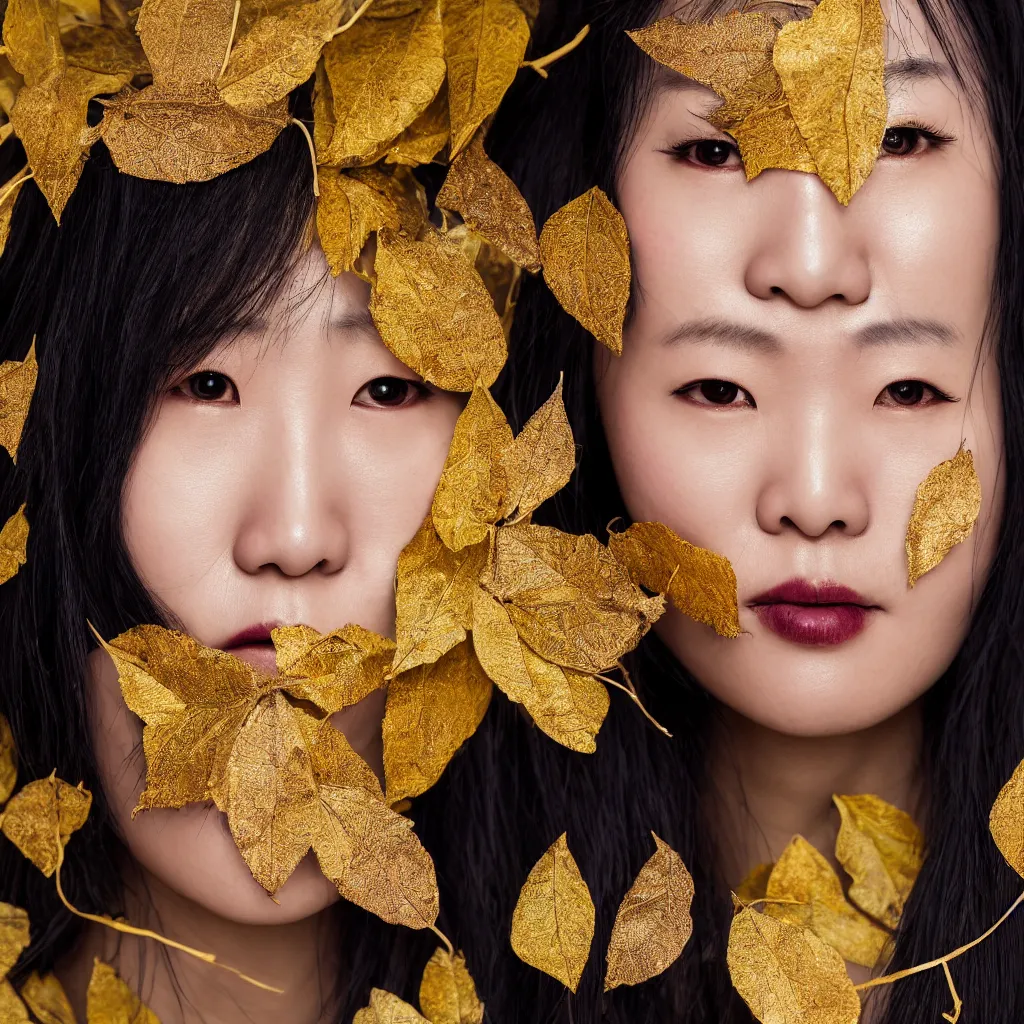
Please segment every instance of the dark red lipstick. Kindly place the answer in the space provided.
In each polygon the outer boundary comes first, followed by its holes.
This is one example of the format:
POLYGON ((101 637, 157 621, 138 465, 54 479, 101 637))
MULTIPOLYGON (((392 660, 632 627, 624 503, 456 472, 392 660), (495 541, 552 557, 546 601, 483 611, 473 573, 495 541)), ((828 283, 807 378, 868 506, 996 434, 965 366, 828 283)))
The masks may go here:
POLYGON ((276 652, 271 641, 271 632, 279 623, 274 621, 250 626, 231 637, 222 647, 222 649, 251 664, 261 671, 268 674, 276 674, 276 652))
POLYGON ((276 622, 268 622, 250 626, 233 636, 224 644, 222 649, 229 650, 239 647, 267 643, 271 642, 271 631, 280 624, 276 622))
POLYGON ((787 641, 814 646, 835 646, 852 639, 865 628, 869 612, 879 608, 857 592, 840 584, 828 581, 816 584, 800 579, 792 579, 755 597, 750 604, 762 624, 787 641))

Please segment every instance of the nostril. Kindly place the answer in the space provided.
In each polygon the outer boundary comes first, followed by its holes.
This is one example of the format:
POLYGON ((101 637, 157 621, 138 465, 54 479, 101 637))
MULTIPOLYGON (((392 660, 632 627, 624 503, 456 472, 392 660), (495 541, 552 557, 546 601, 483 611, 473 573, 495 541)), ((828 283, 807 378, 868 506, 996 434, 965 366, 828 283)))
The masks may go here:
POLYGON ((784 290, 778 286, 772 286, 770 289, 771 294, 774 295, 779 296, 784 294, 784 290))

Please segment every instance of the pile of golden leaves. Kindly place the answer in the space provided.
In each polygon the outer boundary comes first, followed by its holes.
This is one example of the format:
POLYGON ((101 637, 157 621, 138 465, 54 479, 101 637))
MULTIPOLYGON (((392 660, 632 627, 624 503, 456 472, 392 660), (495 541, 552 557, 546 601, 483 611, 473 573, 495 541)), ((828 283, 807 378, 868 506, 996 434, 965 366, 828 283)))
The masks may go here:
MULTIPOLYGON (((6 361, 0 364, 0 443, 15 463, 23 429, 36 383, 38 371, 34 343, 23 361, 6 361)), ((26 561, 26 556, 29 527, 24 504, 0 527, 0 585, 12 578, 26 561)))

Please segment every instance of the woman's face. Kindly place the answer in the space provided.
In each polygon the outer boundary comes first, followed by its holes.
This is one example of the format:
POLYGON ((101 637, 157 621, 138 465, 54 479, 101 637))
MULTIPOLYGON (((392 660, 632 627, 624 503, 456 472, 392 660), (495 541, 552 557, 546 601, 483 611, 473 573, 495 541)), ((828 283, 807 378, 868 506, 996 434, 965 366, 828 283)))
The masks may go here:
MULTIPOLYGON (((268 634, 274 625, 303 623, 325 632, 351 622, 393 637, 395 612, 394 577, 398 557, 428 512, 463 400, 427 386, 384 347, 368 315, 369 287, 352 274, 330 279, 320 249, 313 249, 292 275, 265 324, 219 346, 159 397, 126 481, 122 518, 130 556, 145 586, 181 628, 207 646, 225 649, 273 674, 274 652, 268 634)), ((339 896, 309 855, 273 900, 252 878, 235 846, 223 816, 207 805, 131 814, 144 783, 144 764, 137 752, 142 725, 123 704, 113 663, 99 651, 93 657, 94 732, 105 792, 134 859, 170 888, 226 918, 259 923, 294 921, 320 910, 339 896)), ((334 717, 357 751, 379 769, 383 691, 334 717)))
POLYGON ((993 552, 1000 515, 1001 406, 995 355, 983 342, 998 238, 996 173, 984 118, 957 79, 913 3, 890 21, 888 51, 889 133, 871 177, 845 209, 816 175, 771 169, 748 183, 734 146, 702 118, 719 102, 712 93, 667 70, 659 70, 653 102, 621 169, 617 189, 635 260, 635 314, 627 325, 621 359, 602 354, 596 376, 600 407, 621 491, 633 520, 662 520, 684 538, 728 556, 737 572, 742 636, 727 640, 672 610, 658 625, 662 636, 707 689, 731 708, 764 726, 793 735, 822 736, 868 728, 910 704, 938 679, 963 640, 993 552), (935 465, 955 455, 962 438, 972 451, 983 489, 982 512, 972 536, 911 590, 907 584, 905 536, 917 486, 935 465), (791 603, 853 601, 867 609, 800 609, 791 603), (765 612, 758 604, 779 599, 792 607, 765 612))

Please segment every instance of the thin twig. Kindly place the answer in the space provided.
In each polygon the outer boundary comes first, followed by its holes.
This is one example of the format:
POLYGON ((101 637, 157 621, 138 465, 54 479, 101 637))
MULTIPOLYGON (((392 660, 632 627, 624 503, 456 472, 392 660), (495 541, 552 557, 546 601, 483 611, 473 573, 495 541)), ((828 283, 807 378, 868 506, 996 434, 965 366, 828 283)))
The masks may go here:
POLYGON ((22 184, 26 181, 34 178, 34 172, 28 169, 28 164, 24 170, 28 173, 21 173, 21 176, 9 182, 0 194, 0 206, 1 208, 9 195, 22 184))
POLYGON ((957 991, 947 962, 943 961, 942 965, 954 1004, 952 1013, 947 1013, 943 1012, 942 1017, 952 1024, 957 1024, 962 1010, 962 1001, 957 991))
POLYGON ((672 738, 672 734, 653 717, 647 710, 636 693, 628 687, 617 681, 603 675, 597 675, 596 678, 608 685, 620 690, 629 696, 647 719, 662 733, 668 738, 672 738))
POLYGON ((372 4, 375 0, 365 0, 350 18, 349 20, 332 32, 332 39, 352 28, 372 4))
POLYGON ((231 30, 221 69, 218 78, 218 82, 224 75, 228 66, 240 12, 241 0, 235 0, 231 30))
POLYGON ((543 78, 548 78, 546 68, 576 48, 589 34, 590 28, 589 24, 583 27, 572 40, 561 47, 542 57, 527 61, 522 61, 520 68, 532 68, 543 78))
POLYGON ((299 127, 304 135, 307 141, 311 158, 313 171, 313 191, 315 196, 319 198, 320 194, 318 182, 318 176, 316 154, 313 140, 303 121, 292 117, 292 123, 299 127))
POLYGON ((450 956, 454 956, 454 948, 451 942, 447 937, 437 926, 432 924, 430 928, 441 940, 445 946, 449 955, 450 956))

